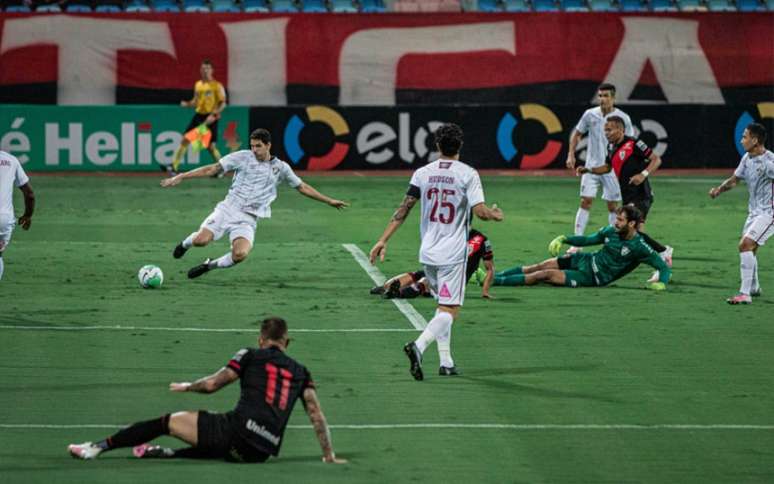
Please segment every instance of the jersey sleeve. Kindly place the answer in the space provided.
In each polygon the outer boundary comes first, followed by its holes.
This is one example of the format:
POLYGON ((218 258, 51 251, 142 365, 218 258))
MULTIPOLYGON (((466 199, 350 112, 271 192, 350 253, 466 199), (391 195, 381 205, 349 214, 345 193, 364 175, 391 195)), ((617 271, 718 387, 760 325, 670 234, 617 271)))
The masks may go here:
POLYGON ((293 188, 297 188, 303 183, 301 179, 294 172, 288 163, 283 161, 281 168, 281 174, 283 179, 293 188))
POLYGON ((487 239, 484 240, 483 249, 483 254, 482 259, 485 260, 493 260, 493 252, 491 242, 487 239))
POLYGON ((583 134, 587 133, 589 129, 589 125, 590 111, 586 110, 579 121, 575 127, 575 130, 583 134))
POLYGON ((769 156, 765 161, 764 159, 765 175, 770 179, 774 180, 774 157, 769 156))
POLYGON ((737 178, 741 179, 745 179, 747 154, 745 154, 741 160, 738 166, 734 172, 734 176, 737 178))
POLYGON ((641 140, 637 140, 634 146, 635 153, 645 159, 647 159, 653 154, 652 150, 644 141, 640 139, 641 140))
POLYGON ((225 156, 220 159, 217 163, 220 163, 223 170, 225 172, 233 171, 239 168, 240 163, 239 162, 239 158, 233 153, 225 156))
POLYGON ((594 233, 587 236, 579 235, 567 236, 566 242, 570 245, 578 247, 583 246, 595 245, 603 243, 606 236, 610 235, 610 229, 615 230, 612 226, 602 228, 594 233))
POLYGON ((218 88, 216 92, 216 104, 227 101, 226 100, 226 94, 225 89, 222 83, 218 82, 217 85, 218 88))
POLYGON ((15 178, 14 182, 16 187, 20 187, 27 184, 29 181, 29 179, 22 167, 20 161, 19 163, 17 159, 16 163, 15 178))
POLYGON ((469 207, 471 208, 485 201, 484 197, 483 188, 481 183, 480 178, 478 173, 474 171, 468 183, 466 188, 468 201, 469 201, 469 207))
POLYGON ((406 194, 415 198, 420 199, 421 197, 421 188, 420 177, 417 170, 413 173, 409 183, 409 186, 406 194))
POLYGON ((228 362, 226 366, 234 371, 241 377, 244 368, 248 362, 250 357, 250 353, 248 349, 244 348, 238 351, 228 362))
POLYGON ((659 271, 659 282, 666 284, 668 284, 671 278, 672 271, 660 256, 650 246, 643 242, 643 248, 641 252, 640 262, 647 264, 659 271))
POLYGON ((634 137, 635 135, 634 129, 632 124, 631 119, 628 115, 624 114, 623 118, 625 127, 624 131, 626 136, 629 136, 634 137))
POLYGON ((302 387, 302 391, 308 388, 315 389, 316 389, 316 386, 314 381, 309 370, 304 367, 304 381, 302 387))

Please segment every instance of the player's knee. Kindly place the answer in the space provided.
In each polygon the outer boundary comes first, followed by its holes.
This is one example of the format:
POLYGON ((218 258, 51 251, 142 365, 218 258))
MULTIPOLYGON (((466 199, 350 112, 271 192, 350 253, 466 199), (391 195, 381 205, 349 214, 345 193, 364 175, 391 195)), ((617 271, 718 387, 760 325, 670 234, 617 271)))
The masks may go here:
POLYGON ((239 248, 236 248, 232 249, 232 258, 235 263, 238 263, 243 261, 247 258, 249 253, 249 249, 239 248))
POLYGON ((740 242, 738 246, 739 252, 755 251, 757 249, 757 245, 754 241, 747 238, 743 238, 740 242))
POLYGON ((193 241, 193 245, 198 247, 202 247, 207 245, 211 240, 210 236, 205 234, 199 233, 194 237, 193 241))
POLYGON ((586 197, 582 197, 580 203, 580 207, 586 210, 590 209, 592 205, 593 201, 593 199, 586 197))

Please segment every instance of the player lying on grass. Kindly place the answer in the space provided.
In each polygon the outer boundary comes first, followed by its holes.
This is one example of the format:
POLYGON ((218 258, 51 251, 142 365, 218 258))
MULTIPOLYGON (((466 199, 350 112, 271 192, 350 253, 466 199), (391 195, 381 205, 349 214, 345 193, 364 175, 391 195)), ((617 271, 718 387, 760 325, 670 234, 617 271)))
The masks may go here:
POLYGON ((335 456, 327 423, 316 394, 314 383, 308 369, 285 354, 289 342, 287 324, 282 318, 270 317, 262 321, 258 348, 243 348, 222 368, 214 374, 191 383, 170 383, 170 391, 212 393, 235 381, 240 380, 241 394, 235 410, 222 414, 199 411, 182 411, 146 421, 135 423, 96 443, 69 444, 68 451, 73 457, 87 460, 94 459, 104 452, 119 448, 134 446, 133 453, 138 458, 202 458, 223 459, 233 462, 264 462, 271 456, 278 455, 287 423, 296 401, 301 398, 323 452, 322 461, 328 463, 347 463, 335 456), (175 450, 146 443, 164 435, 170 435, 188 443, 190 447, 175 450))
MULTIPOLYGON (((489 292, 494 276, 495 269, 491 244, 486 236, 475 229, 470 229, 468 236, 468 255, 466 269, 466 283, 476 273, 482 259, 486 270, 480 270, 480 279, 478 283, 482 285, 482 298, 491 298, 489 292)), ((372 287, 370 294, 382 294, 386 298, 414 298, 421 296, 432 297, 423 269, 415 272, 403 273, 387 280, 384 285, 372 287)))
POLYGON ((593 253, 579 252, 552 258, 538 264, 527 266, 519 266, 496 273, 494 282, 494 286, 515 286, 532 285, 542 282, 558 286, 577 287, 605 286, 629 273, 642 263, 648 264, 659 271, 659 281, 650 283, 646 287, 653 290, 664 290, 671 277, 671 270, 653 249, 645 242, 636 229, 642 215, 636 207, 629 205, 617 208, 615 225, 604 228, 589 236, 558 236, 549 244, 549 253, 556 257, 564 243, 575 247, 604 244, 603 248, 593 253))

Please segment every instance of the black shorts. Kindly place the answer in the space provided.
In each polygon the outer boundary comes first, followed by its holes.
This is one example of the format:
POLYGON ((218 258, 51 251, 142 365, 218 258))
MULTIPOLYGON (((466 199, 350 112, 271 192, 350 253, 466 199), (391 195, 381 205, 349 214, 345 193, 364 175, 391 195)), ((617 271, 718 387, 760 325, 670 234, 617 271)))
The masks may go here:
MULTIPOLYGON (((204 123, 209 114, 202 114, 196 113, 192 118, 185 130, 184 134, 204 123)), ((211 143, 217 142, 218 126, 218 122, 217 120, 208 126, 212 133, 211 143)))
POLYGON ((651 207, 653 202, 653 198, 634 198, 629 200, 624 200, 623 205, 633 205, 640 211, 642 215, 641 222, 645 222, 647 218, 648 213, 651 207))
POLYGON ((210 458, 222 458, 229 461, 254 463, 263 462, 268 459, 269 454, 260 451, 252 446, 238 435, 233 424, 234 418, 233 413, 211 413, 205 410, 200 410, 198 414, 198 422, 197 426, 198 436, 197 447, 210 458))

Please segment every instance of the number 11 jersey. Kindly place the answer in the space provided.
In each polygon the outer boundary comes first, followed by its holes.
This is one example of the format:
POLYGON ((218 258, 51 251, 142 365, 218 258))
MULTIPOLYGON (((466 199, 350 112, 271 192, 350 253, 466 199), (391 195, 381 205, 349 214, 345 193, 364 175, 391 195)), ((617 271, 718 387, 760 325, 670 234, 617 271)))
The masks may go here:
POLYGON ((407 194, 421 200, 421 212, 420 229, 421 245, 419 255, 419 262, 426 265, 441 266, 464 263, 467 256, 467 243, 470 220, 470 211, 474 206, 484 202, 483 188, 477 171, 463 162, 454 160, 440 159, 414 171, 407 194))

